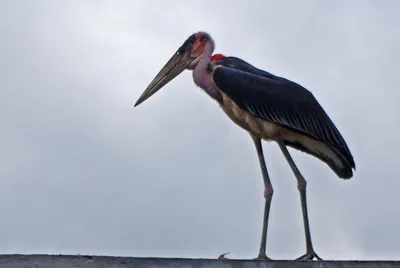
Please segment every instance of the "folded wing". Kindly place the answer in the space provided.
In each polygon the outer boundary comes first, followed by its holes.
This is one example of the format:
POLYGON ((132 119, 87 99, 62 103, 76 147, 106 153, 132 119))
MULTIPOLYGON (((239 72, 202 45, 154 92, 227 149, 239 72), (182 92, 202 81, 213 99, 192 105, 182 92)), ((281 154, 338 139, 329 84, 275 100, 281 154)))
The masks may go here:
POLYGON ((270 73, 260 70, 243 61, 233 57, 229 57, 219 61, 219 65, 213 72, 213 79, 218 88, 234 101, 239 107, 254 116, 258 118, 272 122, 326 144, 330 146, 332 150, 339 154, 351 169, 356 167, 353 158, 345 141, 332 121, 310 91, 299 85, 287 79, 275 76, 270 73))

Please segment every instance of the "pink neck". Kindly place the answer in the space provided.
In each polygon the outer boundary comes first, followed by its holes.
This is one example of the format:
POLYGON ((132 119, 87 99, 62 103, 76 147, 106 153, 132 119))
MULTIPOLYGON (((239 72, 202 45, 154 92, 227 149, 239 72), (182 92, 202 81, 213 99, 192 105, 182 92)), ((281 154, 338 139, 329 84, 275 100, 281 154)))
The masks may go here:
POLYGON ((204 51, 200 57, 200 61, 199 62, 196 66, 195 69, 199 68, 200 69, 206 68, 209 62, 210 64, 211 60, 211 57, 214 50, 214 46, 212 42, 207 42, 205 45, 204 51))
POLYGON ((221 96, 219 90, 215 88, 212 82, 211 74, 208 70, 208 64, 211 63, 211 57, 214 50, 214 45, 211 41, 205 44, 205 48, 197 64, 194 68, 193 73, 193 78, 196 85, 200 87, 211 97, 216 101, 221 102, 221 96))

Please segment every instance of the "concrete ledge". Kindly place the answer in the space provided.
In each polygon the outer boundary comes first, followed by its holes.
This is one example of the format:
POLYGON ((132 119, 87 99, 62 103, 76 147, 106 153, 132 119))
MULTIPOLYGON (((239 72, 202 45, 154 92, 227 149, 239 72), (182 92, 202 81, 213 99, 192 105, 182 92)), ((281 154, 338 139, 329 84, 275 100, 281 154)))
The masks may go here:
POLYGON ((337 268, 341 267, 352 268, 370 267, 389 268, 400 267, 400 261, 311 261, 307 262, 293 261, 273 261, 269 262, 265 261, 243 260, 227 260, 205 259, 191 259, 169 258, 145 258, 123 257, 99 256, 67 255, 0 255, 0 268, 20 268, 25 267, 46 268, 55 267, 53 268, 83 267, 87 268, 94 267, 102 267, 106 268, 110 267, 117 268, 135 267, 146 268, 172 268, 176 267, 191 268, 202 268, 206 267, 219 268, 237 268, 241 267, 248 268, 286 268, 290 267, 299 268, 307 268, 311 267, 320 268, 337 268))

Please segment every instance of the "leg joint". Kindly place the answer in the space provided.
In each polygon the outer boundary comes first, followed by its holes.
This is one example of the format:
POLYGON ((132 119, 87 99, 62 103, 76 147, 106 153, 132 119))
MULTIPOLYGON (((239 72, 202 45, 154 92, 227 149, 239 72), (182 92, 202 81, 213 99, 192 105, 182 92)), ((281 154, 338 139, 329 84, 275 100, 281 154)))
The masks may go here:
POLYGON ((298 190, 305 190, 307 185, 307 181, 301 176, 298 176, 297 179, 297 184, 298 190))
POLYGON ((268 187, 265 187, 264 193, 264 197, 267 198, 272 198, 274 191, 272 187, 272 186, 268 187))

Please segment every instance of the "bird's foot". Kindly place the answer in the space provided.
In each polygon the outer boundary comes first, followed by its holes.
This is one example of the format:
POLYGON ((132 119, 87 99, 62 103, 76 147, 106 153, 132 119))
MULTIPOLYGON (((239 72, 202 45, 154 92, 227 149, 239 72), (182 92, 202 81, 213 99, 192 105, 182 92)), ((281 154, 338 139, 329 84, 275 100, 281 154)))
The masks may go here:
POLYGON ((295 260, 299 260, 305 261, 309 260, 313 260, 315 257, 316 259, 321 261, 322 259, 316 254, 314 250, 313 250, 309 252, 308 252, 295 260))
POLYGON ((271 259, 267 256, 265 255, 267 254, 259 254, 258 257, 254 258, 254 260, 266 260, 270 261, 271 259))

